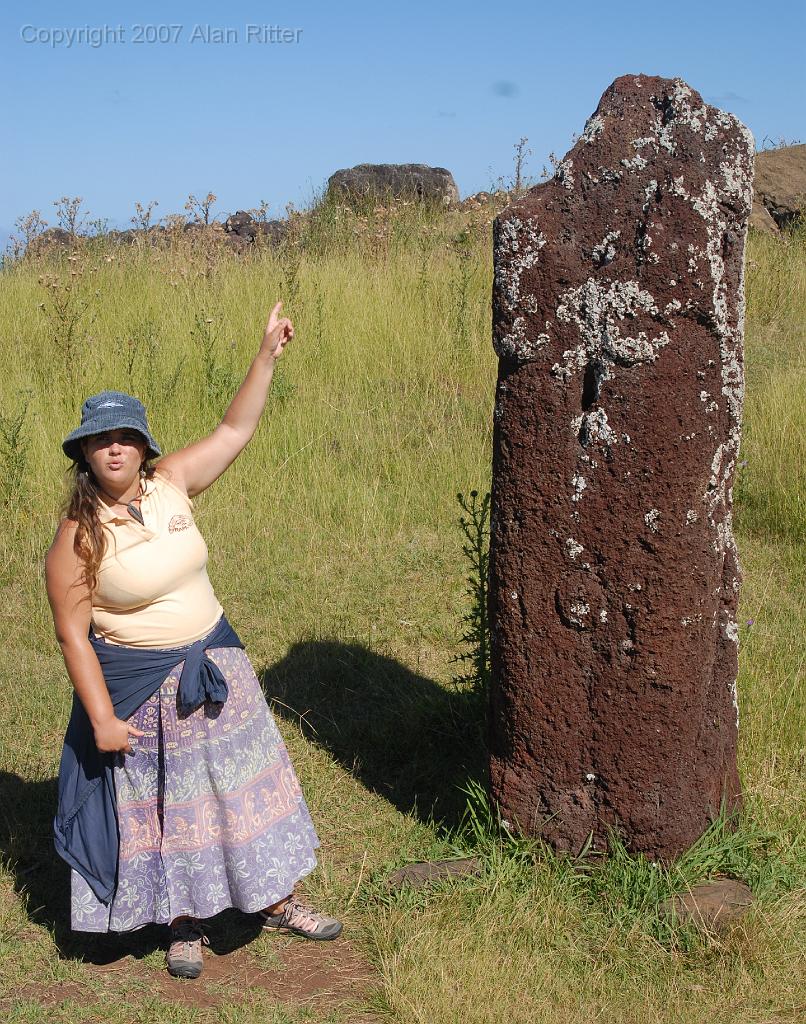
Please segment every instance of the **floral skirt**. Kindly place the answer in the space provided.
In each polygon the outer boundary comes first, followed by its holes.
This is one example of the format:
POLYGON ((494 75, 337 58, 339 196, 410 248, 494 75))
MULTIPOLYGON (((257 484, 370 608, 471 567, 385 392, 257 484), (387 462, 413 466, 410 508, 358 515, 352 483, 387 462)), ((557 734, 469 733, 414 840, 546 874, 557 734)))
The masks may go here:
POLYGON ((71 925, 74 930, 91 932, 128 931, 152 923, 166 923, 183 914, 206 919, 230 907, 253 913, 282 899, 292 891, 296 882, 313 870, 318 839, 288 754, 246 652, 229 646, 207 651, 227 680, 229 695, 225 704, 202 706, 186 717, 179 717, 176 698, 182 663, 176 667, 153 696, 132 715, 129 722, 146 735, 132 738, 133 755, 121 755, 115 774, 120 840, 117 888, 109 904, 101 904, 79 872, 71 871, 71 925))

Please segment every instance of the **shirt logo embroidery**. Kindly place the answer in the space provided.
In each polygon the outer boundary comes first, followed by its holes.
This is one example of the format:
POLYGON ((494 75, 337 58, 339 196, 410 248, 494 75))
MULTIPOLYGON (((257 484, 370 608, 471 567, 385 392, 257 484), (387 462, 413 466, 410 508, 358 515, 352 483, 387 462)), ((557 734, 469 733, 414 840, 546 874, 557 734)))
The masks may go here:
POLYGON ((192 524, 192 520, 188 515, 176 514, 170 519, 168 529, 170 533, 180 532, 190 528, 192 524))

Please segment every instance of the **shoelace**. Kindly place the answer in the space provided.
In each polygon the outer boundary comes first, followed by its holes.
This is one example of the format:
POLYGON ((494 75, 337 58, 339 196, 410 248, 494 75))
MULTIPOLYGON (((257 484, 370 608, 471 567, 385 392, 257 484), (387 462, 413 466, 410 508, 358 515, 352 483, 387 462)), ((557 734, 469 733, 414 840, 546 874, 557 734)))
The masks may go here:
POLYGON ((315 928, 323 919, 322 915, 318 914, 309 907, 296 898, 290 898, 282 913, 282 923, 288 925, 303 928, 306 924, 315 928))

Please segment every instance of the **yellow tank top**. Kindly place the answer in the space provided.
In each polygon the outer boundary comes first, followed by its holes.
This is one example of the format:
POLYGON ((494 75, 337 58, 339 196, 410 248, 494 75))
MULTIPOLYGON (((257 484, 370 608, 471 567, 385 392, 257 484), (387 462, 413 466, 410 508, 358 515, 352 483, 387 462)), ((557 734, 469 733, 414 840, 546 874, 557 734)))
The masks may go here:
POLYGON ((147 483, 140 507, 144 525, 103 505, 98 510, 108 545, 98 571, 98 585, 92 597, 92 624, 95 634, 111 643, 148 648, 161 648, 181 646, 195 642, 210 631, 223 612, 207 575, 208 548, 193 519, 191 499, 158 472, 147 483))

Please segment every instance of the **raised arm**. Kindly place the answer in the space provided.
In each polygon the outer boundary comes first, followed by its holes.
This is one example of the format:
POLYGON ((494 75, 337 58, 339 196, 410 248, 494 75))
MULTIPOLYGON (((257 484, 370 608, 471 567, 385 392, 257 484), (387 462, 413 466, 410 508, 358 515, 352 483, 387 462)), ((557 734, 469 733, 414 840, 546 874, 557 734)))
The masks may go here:
POLYGON ((282 303, 278 302, 272 311, 268 321, 260 348, 251 365, 244 380, 219 424, 211 434, 188 446, 166 456, 157 463, 158 468, 166 470, 173 483, 192 497, 206 489, 227 469, 252 438, 264 409, 273 373, 274 362, 281 355, 285 345, 295 334, 290 319, 279 317, 282 303))
POLYGON ((45 560, 46 586, 54 621, 55 630, 69 676, 93 727, 96 745, 101 752, 124 751, 130 753, 129 735, 141 736, 143 733, 116 717, 99 661, 88 639, 91 616, 91 603, 89 591, 84 581, 82 564, 73 547, 77 523, 66 520, 61 523, 45 560))

